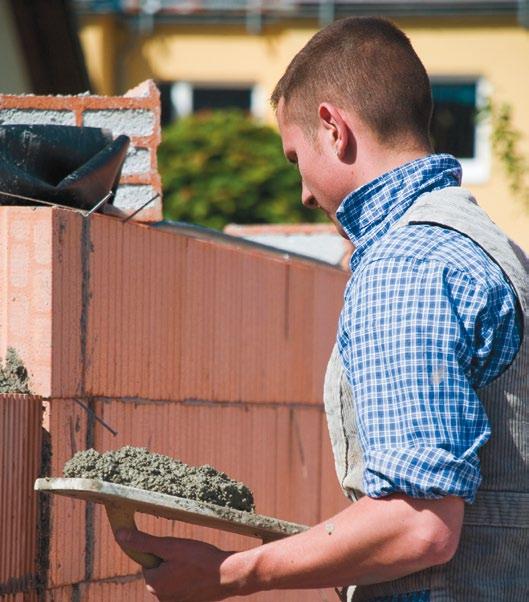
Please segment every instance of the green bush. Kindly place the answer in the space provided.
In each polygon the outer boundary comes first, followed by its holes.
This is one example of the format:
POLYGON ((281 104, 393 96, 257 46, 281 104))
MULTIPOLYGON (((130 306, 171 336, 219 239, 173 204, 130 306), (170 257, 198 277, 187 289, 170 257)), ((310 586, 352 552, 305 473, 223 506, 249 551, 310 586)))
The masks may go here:
POLYGON ((510 104, 505 102, 498 104, 490 99, 478 115, 478 120, 489 119, 492 127, 491 137, 492 147, 495 155, 502 165, 505 173, 510 190, 515 198, 522 202, 529 210, 529 162, 520 147, 523 142, 523 133, 514 126, 512 117, 513 109, 510 104))
POLYGON ((164 194, 164 214, 167 219, 189 222, 219 229, 228 223, 294 223, 324 221, 323 213, 304 208, 300 201, 300 180, 296 169, 288 163, 283 155, 280 137, 273 128, 260 124, 242 112, 234 109, 199 113, 180 120, 164 129, 162 142, 159 149, 159 167, 162 178, 164 194))

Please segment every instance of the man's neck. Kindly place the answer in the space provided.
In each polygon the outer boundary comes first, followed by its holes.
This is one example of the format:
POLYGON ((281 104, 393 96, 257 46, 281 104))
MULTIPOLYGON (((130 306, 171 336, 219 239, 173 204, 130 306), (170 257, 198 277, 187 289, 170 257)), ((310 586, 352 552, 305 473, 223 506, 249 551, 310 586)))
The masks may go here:
POLYGON ((354 189, 343 201, 337 211, 336 218, 356 248, 366 247, 387 230, 407 209, 420 194, 439 188, 459 185, 461 180, 461 167, 455 158, 450 155, 429 154, 400 163, 392 169, 387 169, 378 176, 370 179, 364 184, 354 189))
POLYGON ((359 158, 354 170, 354 175, 353 190, 355 190, 384 174, 412 161, 426 157, 432 153, 431 149, 423 148, 417 149, 411 149, 400 152, 390 151, 386 148, 380 148, 375 151, 363 155, 363 160, 359 158))

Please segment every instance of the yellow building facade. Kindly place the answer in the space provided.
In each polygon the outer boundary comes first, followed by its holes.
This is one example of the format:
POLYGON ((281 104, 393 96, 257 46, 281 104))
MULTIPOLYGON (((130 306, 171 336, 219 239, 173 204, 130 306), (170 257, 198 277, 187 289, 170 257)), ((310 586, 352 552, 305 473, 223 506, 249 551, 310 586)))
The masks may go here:
MULTIPOLYGON (((120 93, 148 77, 167 87, 173 102, 184 112, 192 111, 190 89, 220 88, 249 91, 252 111, 260 118, 273 123, 274 117, 267 101, 275 84, 294 55, 319 28, 318 21, 286 19, 262 26, 259 31, 251 32, 244 23, 231 25, 191 23, 182 23, 177 19, 160 20, 152 19, 142 27, 126 25, 114 14, 85 14, 80 14, 80 34, 91 79, 97 92, 108 94, 120 93)), ((477 106, 489 99, 497 106, 506 102, 512 107, 512 127, 520 132, 519 151, 529 158, 529 30, 521 25, 516 15, 491 17, 486 15, 478 17, 423 17, 391 18, 406 32, 434 82, 470 82, 475 86, 477 106)), ((474 157, 464 160, 464 185, 470 189, 493 220, 527 251, 529 251, 529 200, 526 205, 510 191, 504 164, 493 152, 490 138, 492 125, 486 121, 477 125, 474 157)))

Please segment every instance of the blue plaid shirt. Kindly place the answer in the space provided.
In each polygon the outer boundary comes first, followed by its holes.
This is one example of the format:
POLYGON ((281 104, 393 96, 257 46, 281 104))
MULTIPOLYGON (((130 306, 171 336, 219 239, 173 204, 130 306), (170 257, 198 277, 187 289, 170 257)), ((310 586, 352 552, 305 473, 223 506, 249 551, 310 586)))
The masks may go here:
POLYGON ((481 479, 477 451, 490 437, 490 425, 475 391, 499 375, 514 359, 520 344, 521 327, 518 320, 515 294, 500 268, 477 244, 455 230, 427 224, 410 225, 388 231, 422 193, 460 184, 461 166, 451 155, 432 155, 398 167, 354 191, 344 199, 336 215, 356 248, 351 261, 352 275, 345 292, 345 303, 339 322, 338 345, 355 400, 360 440, 365 461, 364 488, 369 497, 381 497, 397 491, 418 498, 436 498, 452 494, 473 502, 481 479))
MULTIPOLYGON (((365 465, 363 484, 366 494, 375 499, 398 491, 417 498, 437 498, 448 495, 460 496, 468 502, 473 502, 481 479, 478 450, 490 437, 490 425, 475 391, 499 375, 514 359, 522 339, 515 294, 500 268, 477 244, 458 232, 435 225, 419 224, 389 230, 423 192, 460 185, 461 166, 451 155, 433 155, 406 164, 383 175, 353 192, 345 198, 337 212, 337 217, 356 248, 351 261, 352 275, 346 289, 344 307, 339 321, 338 345, 355 400, 358 427, 365 465)), ((427 591, 375 599, 381 602, 426 602, 431 598, 427 591)))

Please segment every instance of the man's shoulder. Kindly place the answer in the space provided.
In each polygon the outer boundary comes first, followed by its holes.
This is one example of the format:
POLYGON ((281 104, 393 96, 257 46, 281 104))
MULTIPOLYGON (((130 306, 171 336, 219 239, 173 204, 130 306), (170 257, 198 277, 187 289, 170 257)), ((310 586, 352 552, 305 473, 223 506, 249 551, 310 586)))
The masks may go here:
POLYGON ((414 264, 425 264, 440 265, 451 271, 457 271, 478 282, 491 284, 491 279, 504 278, 500 268, 480 246, 467 236, 453 229, 433 224, 421 223, 419 224, 410 224, 394 229, 375 243, 366 256, 362 267, 368 270, 371 264, 383 262, 395 264, 399 263, 403 266, 410 266, 414 264))

